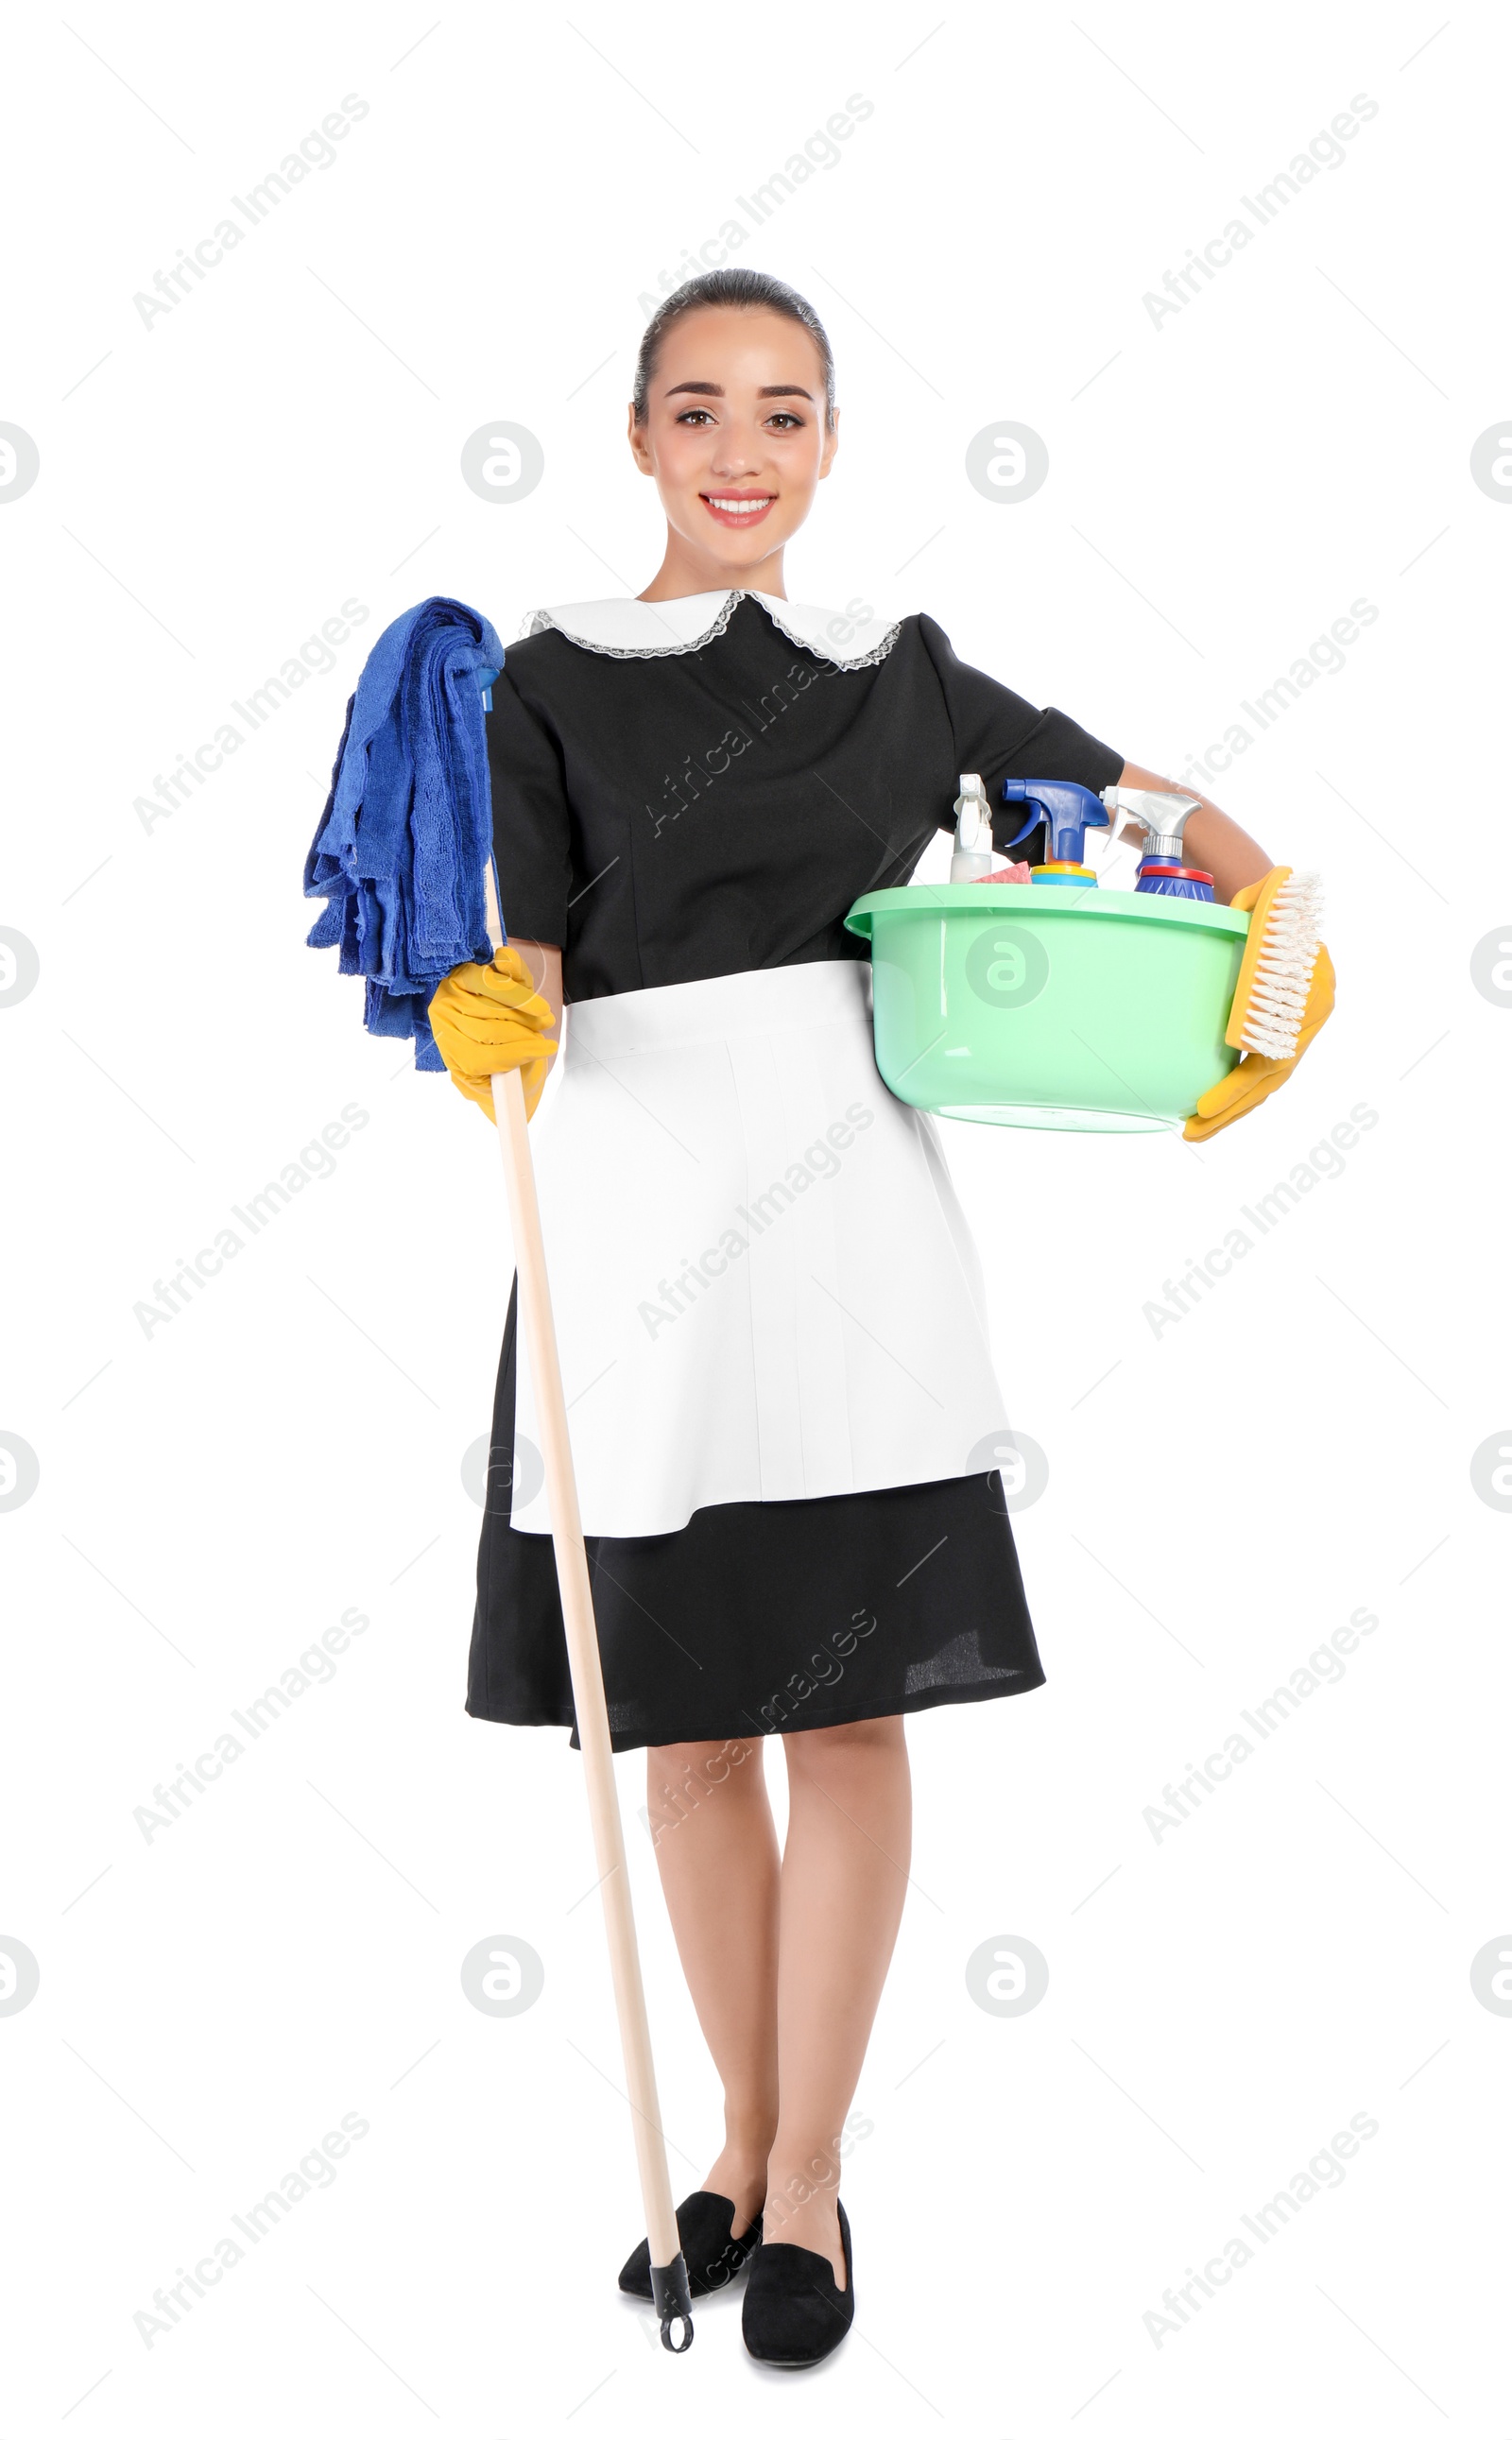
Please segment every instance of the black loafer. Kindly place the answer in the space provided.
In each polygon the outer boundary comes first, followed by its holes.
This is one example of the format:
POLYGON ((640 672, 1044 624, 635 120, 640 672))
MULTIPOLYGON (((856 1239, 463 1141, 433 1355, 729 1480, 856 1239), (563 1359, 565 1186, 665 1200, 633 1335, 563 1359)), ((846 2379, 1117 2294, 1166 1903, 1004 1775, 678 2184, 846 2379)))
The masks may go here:
MULTIPOLYGON (((763 2222, 760 2205, 746 2231, 737 2238, 730 2234, 736 2209, 730 2198, 699 2189, 678 2205, 675 2216, 692 2297, 705 2296, 729 2285, 761 2244, 763 2222)), ((618 2279, 621 2290, 648 2302, 652 2300, 649 2244, 644 2238, 625 2264, 618 2279)))
POLYGON ((781 2368, 802 2368, 818 2363, 834 2351, 852 2326, 855 2313, 854 2274, 850 2228, 844 2206, 837 2200, 846 2278, 845 2290, 838 2289, 831 2266, 823 2255, 784 2241, 765 2245, 753 2266, 743 2305, 743 2334, 747 2352, 763 2362, 781 2368))

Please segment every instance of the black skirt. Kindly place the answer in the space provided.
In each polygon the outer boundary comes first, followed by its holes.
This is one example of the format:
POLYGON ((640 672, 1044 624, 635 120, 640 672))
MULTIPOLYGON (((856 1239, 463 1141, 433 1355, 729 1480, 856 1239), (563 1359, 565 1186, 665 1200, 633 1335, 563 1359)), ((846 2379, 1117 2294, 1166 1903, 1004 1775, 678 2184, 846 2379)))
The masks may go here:
MULTIPOLYGON (((1044 1683, 999 1476, 998 1472, 817 1499, 733 1502, 699 1509, 679 1532, 641 1537, 585 1536, 613 1749, 757 1737, 1015 1694, 1044 1683)), ((550 1536, 514 1532, 510 1522, 514 1407, 516 1291, 511 1291, 495 1408, 465 1710, 474 1717, 504 1723, 568 1727, 579 1743, 550 1536)))

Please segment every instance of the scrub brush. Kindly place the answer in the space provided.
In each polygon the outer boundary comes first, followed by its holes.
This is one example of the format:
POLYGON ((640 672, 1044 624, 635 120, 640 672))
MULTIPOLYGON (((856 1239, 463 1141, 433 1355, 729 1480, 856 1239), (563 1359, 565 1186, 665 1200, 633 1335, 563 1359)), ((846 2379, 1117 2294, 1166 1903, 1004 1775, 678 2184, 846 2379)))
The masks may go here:
POLYGON ((1250 910, 1250 926, 1225 1034, 1229 1047, 1278 1060, 1290 1060, 1297 1055, 1311 981, 1321 950, 1322 876, 1279 865, 1261 881, 1235 894, 1233 906, 1250 910))

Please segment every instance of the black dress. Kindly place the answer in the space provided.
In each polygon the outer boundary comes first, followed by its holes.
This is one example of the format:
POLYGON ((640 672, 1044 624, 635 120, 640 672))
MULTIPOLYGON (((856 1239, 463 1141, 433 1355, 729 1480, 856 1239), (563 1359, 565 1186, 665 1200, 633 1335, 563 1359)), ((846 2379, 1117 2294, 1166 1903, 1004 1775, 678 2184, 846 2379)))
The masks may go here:
MULTIPOLYGON (((862 892, 906 883, 931 835, 951 824, 959 773, 981 772, 991 802, 1007 776, 1071 779, 1096 791, 1120 780, 1124 758, 1054 709, 1040 710, 958 656, 927 616, 906 618, 864 662, 839 663, 791 637, 753 595, 732 595, 711 621, 707 641, 671 649, 595 649, 550 626, 510 648, 487 720, 496 859, 507 932, 563 946, 565 996, 571 1002, 760 968, 869 955, 842 918, 862 892)), ((998 1471, 819 1499, 741 1501, 699 1508, 680 1532, 631 1538, 586 1536, 613 1748, 752 1737, 1016 1693, 1044 1683, 998 1471)), ((516 1315, 512 1291, 497 1385, 466 1705, 474 1717, 576 1728, 550 1537, 511 1527, 516 1315)), ((1004 848, 1022 813, 994 811, 996 841, 1004 848)), ((1037 861, 1039 834, 1014 852, 1037 861)))

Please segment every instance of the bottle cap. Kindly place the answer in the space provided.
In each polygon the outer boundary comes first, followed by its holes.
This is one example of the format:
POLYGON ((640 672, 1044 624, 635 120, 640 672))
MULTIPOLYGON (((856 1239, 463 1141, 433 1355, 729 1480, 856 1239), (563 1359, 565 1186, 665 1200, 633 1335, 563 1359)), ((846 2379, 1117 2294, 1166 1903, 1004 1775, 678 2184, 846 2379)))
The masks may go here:
POLYGON ((1094 870, 1087 866, 1063 860, 1048 860, 1041 865, 1031 869, 1031 883, 1043 886, 1097 887, 1097 877, 1094 870))

